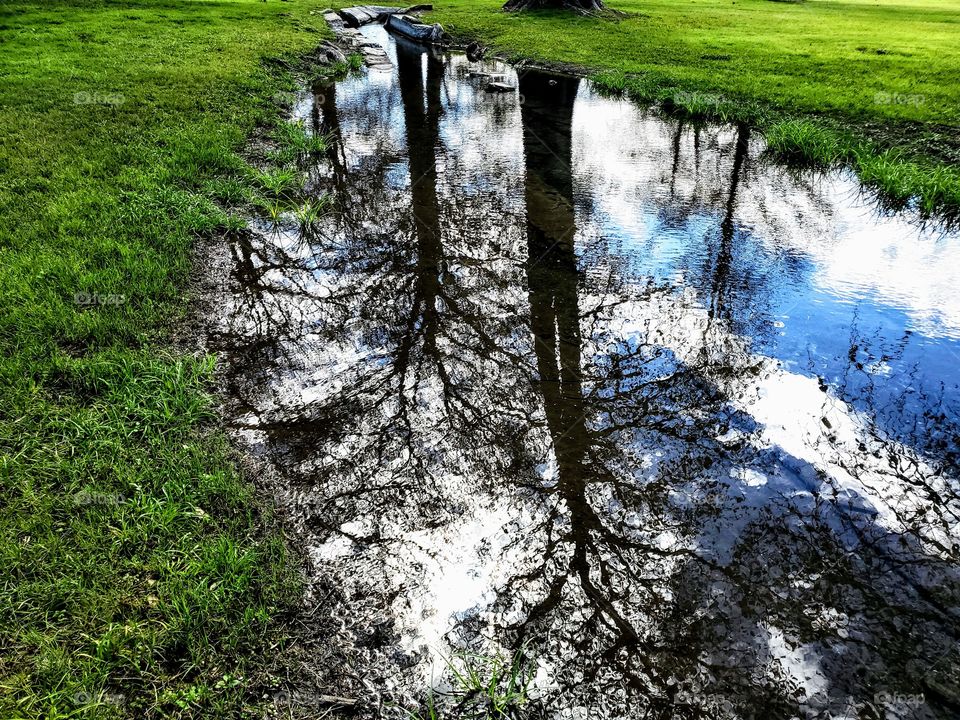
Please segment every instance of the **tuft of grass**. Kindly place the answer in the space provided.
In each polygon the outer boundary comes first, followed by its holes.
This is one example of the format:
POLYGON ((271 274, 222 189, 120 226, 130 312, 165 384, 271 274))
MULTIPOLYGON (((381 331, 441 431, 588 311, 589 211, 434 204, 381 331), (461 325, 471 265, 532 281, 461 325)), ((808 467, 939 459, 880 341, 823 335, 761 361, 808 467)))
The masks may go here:
POLYGON ((693 121, 699 121, 714 120, 720 122, 729 122, 737 119, 736 107, 724 97, 718 95, 698 92, 677 91, 664 96, 661 102, 661 108, 667 113, 673 116, 693 121))
POLYGON ((960 215, 960 172, 957 168, 940 163, 922 163, 907 158, 897 149, 882 150, 871 143, 854 139, 847 133, 840 133, 805 120, 791 120, 775 123, 766 129, 768 148, 777 157, 797 166, 820 168, 840 167, 847 166, 854 170, 863 184, 875 190, 882 205, 889 210, 898 210, 913 206, 924 217, 937 216, 948 225, 960 215))
POLYGON ((896 151, 890 150, 879 152, 868 146, 852 149, 852 164, 861 179, 866 185, 875 188, 888 207, 899 208, 915 203, 919 212, 925 217, 929 217, 946 209, 947 219, 955 219, 960 212, 960 170, 942 165, 930 167, 906 160, 896 151))
POLYGON ((317 135, 308 131, 302 121, 285 120, 278 123, 271 134, 271 138, 277 143, 278 147, 274 152, 271 159, 282 165, 286 165, 295 163, 302 164, 323 155, 329 147, 331 140, 327 135, 317 135))
POLYGON ((672 92, 673 86, 665 84, 662 79, 650 74, 629 75, 622 71, 609 70, 596 73, 591 78, 593 85, 603 93, 616 96, 624 96, 633 101, 642 104, 653 103, 672 92))
POLYGON ((452 686, 448 692, 440 693, 431 690, 428 694, 424 708, 419 711, 407 711, 410 720, 441 720, 446 717, 454 718, 469 717, 481 720, 502 720, 522 717, 522 712, 529 701, 534 675, 534 668, 525 649, 520 649, 508 658, 501 654, 489 655, 462 651, 446 661, 447 670, 452 686))
POLYGON ((358 52, 348 53, 344 62, 337 62, 327 66, 321 66, 314 68, 309 72, 307 77, 308 83, 315 86, 321 84, 327 84, 333 81, 342 79, 353 73, 361 71, 365 66, 364 56, 358 52))
POLYGON ((898 152, 892 151, 877 153, 870 147, 856 149, 853 163, 859 176, 864 183, 877 189, 889 206, 896 208, 905 207, 913 197, 921 192, 921 185, 917 176, 917 167, 913 164, 905 162, 898 152))
POLYGON ((291 199, 302 189, 304 181, 303 175, 297 169, 288 167, 256 172, 256 179, 262 190, 273 200, 291 199))
POLYGON ((327 194, 323 194, 316 198, 309 199, 300 204, 294 211, 294 216, 296 219, 301 234, 305 236, 310 236, 315 233, 320 220, 332 205, 332 198, 327 194))
POLYGON ((919 191, 914 191, 918 198, 921 213, 927 216, 934 216, 944 208, 948 209, 946 213, 954 224, 960 219, 960 169, 945 165, 939 165, 932 168, 926 168, 915 171, 918 178, 919 191))
POLYGON ((787 120, 774 123, 764 130, 769 150, 788 163, 818 167, 831 167, 844 158, 844 149, 836 135, 807 120, 787 120))
POLYGON ((287 203, 277 199, 259 198, 256 205, 265 218, 269 220, 274 228, 278 227, 282 224, 284 216, 290 209, 287 203))

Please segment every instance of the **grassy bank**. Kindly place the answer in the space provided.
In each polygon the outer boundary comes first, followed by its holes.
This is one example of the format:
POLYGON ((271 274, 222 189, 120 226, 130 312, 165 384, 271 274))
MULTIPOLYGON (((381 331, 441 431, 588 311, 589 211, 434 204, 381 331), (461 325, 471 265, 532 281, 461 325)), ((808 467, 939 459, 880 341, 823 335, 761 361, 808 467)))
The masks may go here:
POLYGON ((960 212, 960 43, 960 17, 952 0, 908 0, 894 3, 863 0, 808 0, 804 3, 756 0, 611 0, 608 5, 627 14, 620 18, 575 16, 562 12, 504 13, 498 0, 439 0, 431 17, 455 36, 478 38, 505 52, 552 63, 566 63, 595 71, 601 84, 613 92, 623 92, 639 102, 663 103, 670 112, 697 118, 748 121, 769 133, 786 159, 813 165, 849 164, 893 206, 904 206, 911 197, 920 197, 920 209, 960 212))
MULTIPOLYGON (((946 227, 954 225, 960 217, 960 164, 936 159, 929 151, 911 150, 907 144, 873 139, 863 128, 853 124, 794 115, 772 105, 752 100, 734 99, 626 74, 620 71, 603 71, 593 76, 594 83, 602 91, 627 97, 639 103, 650 104, 668 115, 694 121, 708 120, 748 124, 758 128, 766 135, 769 153, 788 165, 817 171, 837 167, 848 167, 855 171, 863 184, 875 191, 878 203, 886 210, 899 211, 913 207, 923 218, 935 218, 946 227)), ((893 126, 885 128, 887 134, 893 135, 893 126)))
POLYGON ((175 356, 168 348, 171 328, 184 311, 192 244, 231 223, 217 205, 243 195, 249 174, 235 153, 255 126, 276 120, 274 93, 284 88, 283 72, 267 70, 263 57, 297 57, 320 42, 323 27, 306 2, 266 3, 255 0, 128 2, 61 0, 0 7, 0 51, 5 69, 0 81, 0 530, 0 718, 131 717, 248 717, 269 683, 268 670, 285 643, 284 620, 298 598, 298 581, 274 520, 233 466, 210 409, 211 359, 175 356))

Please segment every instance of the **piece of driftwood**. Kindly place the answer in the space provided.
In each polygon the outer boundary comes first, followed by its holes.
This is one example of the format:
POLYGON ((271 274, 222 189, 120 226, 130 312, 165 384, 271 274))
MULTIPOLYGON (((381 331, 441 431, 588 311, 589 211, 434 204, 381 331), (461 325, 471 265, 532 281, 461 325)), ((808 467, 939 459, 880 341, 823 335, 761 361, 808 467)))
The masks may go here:
POLYGON ((503 82, 491 82, 485 88, 487 92, 510 92, 515 91, 516 87, 503 82))

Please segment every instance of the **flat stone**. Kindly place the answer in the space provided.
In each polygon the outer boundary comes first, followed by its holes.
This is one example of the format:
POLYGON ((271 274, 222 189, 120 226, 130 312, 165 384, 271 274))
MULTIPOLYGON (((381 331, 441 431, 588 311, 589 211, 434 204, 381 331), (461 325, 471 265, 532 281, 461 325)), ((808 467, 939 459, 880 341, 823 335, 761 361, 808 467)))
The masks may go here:
POLYGON ((363 56, 365 65, 371 68, 380 69, 391 68, 392 64, 388 56, 383 47, 375 43, 371 44, 365 43, 357 47, 363 56))
POLYGON ((328 64, 345 63, 347 58, 342 49, 330 42, 324 42, 318 49, 317 53, 319 57, 324 59, 328 64))
POLYGON ((363 6, 340 9, 339 13, 347 25, 351 27, 357 27, 371 22, 376 19, 376 15, 371 13, 363 6))
POLYGON ((336 32, 343 30, 345 26, 343 19, 340 16, 333 12, 329 12, 322 15, 330 28, 336 32))

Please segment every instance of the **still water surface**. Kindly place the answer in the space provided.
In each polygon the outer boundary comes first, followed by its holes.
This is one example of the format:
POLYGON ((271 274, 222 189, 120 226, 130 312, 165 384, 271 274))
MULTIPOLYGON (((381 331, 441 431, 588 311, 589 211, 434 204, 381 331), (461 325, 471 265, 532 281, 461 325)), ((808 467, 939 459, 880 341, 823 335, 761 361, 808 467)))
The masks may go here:
POLYGON ((311 182, 335 191, 339 207, 315 238, 263 227, 234 242, 231 293, 212 342, 228 357, 228 394, 236 434, 285 478, 284 500, 306 528, 315 573, 332 591, 320 611, 337 617, 369 710, 419 696, 455 649, 508 652, 525 644, 538 669, 531 718, 960 717, 960 387, 960 238, 920 228, 907 217, 881 217, 851 177, 798 175, 764 159, 762 140, 744 127, 695 127, 598 94, 584 81, 425 52, 368 27, 367 34, 387 45, 393 68, 365 73, 303 97, 297 111, 311 129, 336 136, 336 148, 311 171, 311 182), (490 95, 477 69, 502 71, 519 92, 490 95))

